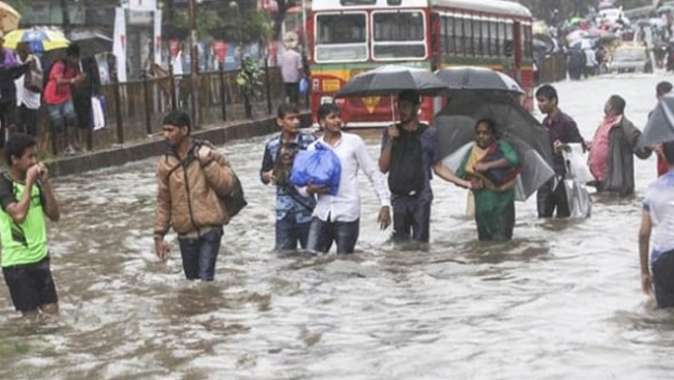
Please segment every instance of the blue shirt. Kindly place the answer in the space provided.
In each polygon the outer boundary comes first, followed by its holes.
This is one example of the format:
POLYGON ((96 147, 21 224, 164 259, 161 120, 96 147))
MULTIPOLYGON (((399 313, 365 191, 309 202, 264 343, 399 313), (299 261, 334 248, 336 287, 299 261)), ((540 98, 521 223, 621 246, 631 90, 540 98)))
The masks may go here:
MULTIPOLYGON (((276 220, 282 220, 292 213, 296 223, 307 223, 311 221, 313 210, 315 206, 315 201, 314 197, 305 197, 299 194, 291 185, 287 186, 277 186, 276 209, 276 220)), ((279 156, 282 145, 282 135, 279 133, 266 142, 263 160, 260 175, 273 169, 279 156)), ((292 143, 297 144, 297 149, 304 150, 317 139, 311 134, 299 132, 292 143)))
POLYGON ((663 253, 674 250, 674 171, 669 170, 665 175, 660 177, 648 187, 643 203, 644 210, 649 212, 653 226, 651 258, 651 263, 655 262, 663 253))

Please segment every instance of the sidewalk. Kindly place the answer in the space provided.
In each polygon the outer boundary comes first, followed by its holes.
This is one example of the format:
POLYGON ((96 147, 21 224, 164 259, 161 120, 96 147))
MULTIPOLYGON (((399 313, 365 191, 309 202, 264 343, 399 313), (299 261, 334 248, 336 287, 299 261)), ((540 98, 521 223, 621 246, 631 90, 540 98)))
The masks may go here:
MULTIPOLYGON (((61 157, 46 161, 51 176, 55 177, 81 173, 92 170, 121 165, 132 162, 163 154, 167 148, 162 137, 159 133, 142 140, 130 142, 121 146, 89 152, 69 157, 61 157)), ((191 133, 194 137, 208 140, 217 146, 233 140, 249 138, 264 135, 278 131, 274 115, 266 117, 235 121, 223 124, 204 125, 191 133)), ((303 125, 309 125, 310 114, 307 110, 302 112, 303 125)))

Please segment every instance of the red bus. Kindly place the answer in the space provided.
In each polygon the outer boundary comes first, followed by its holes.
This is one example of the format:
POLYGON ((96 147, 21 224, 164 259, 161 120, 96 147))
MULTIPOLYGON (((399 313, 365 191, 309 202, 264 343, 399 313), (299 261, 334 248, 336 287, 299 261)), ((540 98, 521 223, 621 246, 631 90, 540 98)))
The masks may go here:
MULTIPOLYGON (((358 73, 385 64, 398 64, 432 70, 453 66, 478 66, 492 68, 506 73, 514 77, 526 92, 523 103, 527 109, 532 109, 534 81, 532 47, 532 16, 527 8, 517 2, 498 0, 313 0, 311 11, 307 20, 307 37, 311 74, 311 108, 314 116, 320 103, 332 102, 335 94, 349 79, 358 73)), ((390 97, 336 99, 343 111, 343 116, 349 127, 381 127, 390 123, 393 103, 390 97)), ((429 97, 422 102, 422 119, 427 121, 432 118, 433 100, 429 97)))

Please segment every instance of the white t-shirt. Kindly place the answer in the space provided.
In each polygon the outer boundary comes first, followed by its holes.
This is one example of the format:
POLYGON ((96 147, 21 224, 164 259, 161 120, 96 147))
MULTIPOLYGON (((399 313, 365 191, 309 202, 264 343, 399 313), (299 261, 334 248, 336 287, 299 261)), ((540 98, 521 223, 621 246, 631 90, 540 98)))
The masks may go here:
POLYGON ((659 178, 648 187, 643 203, 643 208, 650 213, 653 226, 653 232, 651 238, 652 243, 651 262, 656 261, 659 256, 664 253, 669 251, 674 250, 674 171, 670 171, 659 178))
MULTIPOLYGON (((40 108, 41 102, 41 93, 32 91, 25 88, 24 85, 25 74, 15 80, 16 94, 17 102, 17 106, 25 105, 28 109, 36 110, 40 108)), ((41 63, 40 63, 39 59, 35 59, 38 70, 42 71, 41 63)))

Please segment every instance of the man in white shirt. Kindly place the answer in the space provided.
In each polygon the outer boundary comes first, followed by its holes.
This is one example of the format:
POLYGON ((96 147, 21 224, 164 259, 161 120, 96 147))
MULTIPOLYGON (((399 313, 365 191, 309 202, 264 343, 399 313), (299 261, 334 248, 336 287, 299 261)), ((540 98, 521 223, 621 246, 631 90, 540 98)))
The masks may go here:
POLYGON ((341 172, 339 189, 336 195, 328 195, 328 188, 311 185, 301 189, 300 192, 319 196, 313 214, 313 218, 308 237, 308 249, 312 251, 327 253, 334 241, 337 247, 337 254, 348 254, 353 253, 359 235, 360 201, 357 178, 358 170, 362 169, 370 181, 380 202, 381 206, 378 217, 378 222, 382 230, 387 228, 391 223, 390 210, 390 196, 386 182, 383 175, 368 152, 366 144, 358 135, 342 132, 343 123, 340 114, 339 108, 334 104, 322 104, 318 111, 318 118, 325 135, 310 146, 308 150, 313 150, 317 144, 321 144, 335 153, 341 162, 341 172))
POLYGON ((31 54, 30 48, 26 42, 20 42, 17 46, 16 52, 21 63, 25 63, 31 61, 29 68, 25 74, 15 80, 18 112, 18 128, 19 132, 25 133, 33 137, 37 137, 37 125, 38 111, 41 105, 42 80, 43 72, 39 59, 31 54))

